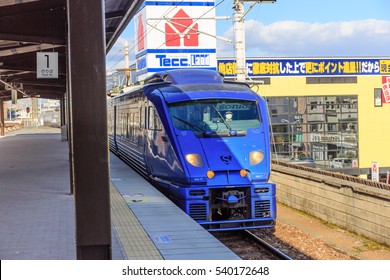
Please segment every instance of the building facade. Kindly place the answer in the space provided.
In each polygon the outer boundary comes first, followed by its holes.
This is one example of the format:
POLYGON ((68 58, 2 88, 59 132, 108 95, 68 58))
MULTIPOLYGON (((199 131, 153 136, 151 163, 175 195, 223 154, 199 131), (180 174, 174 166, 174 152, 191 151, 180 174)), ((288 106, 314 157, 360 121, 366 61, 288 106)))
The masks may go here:
MULTIPOLYGON (((390 151, 388 147, 390 140, 390 58, 306 58, 290 59, 247 59, 247 71, 252 88, 267 99, 272 128, 272 147, 274 159, 300 164, 305 164, 318 168, 331 170, 368 178, 372 177, 373 168, 379 167, 379 174, 378 179, 385 180, 387 171, 390 171, 390 151)), ((235 64, 233 60, 220 59, 218 63, 218 70, 228 77, 233 77, 235 73, 235 64)))

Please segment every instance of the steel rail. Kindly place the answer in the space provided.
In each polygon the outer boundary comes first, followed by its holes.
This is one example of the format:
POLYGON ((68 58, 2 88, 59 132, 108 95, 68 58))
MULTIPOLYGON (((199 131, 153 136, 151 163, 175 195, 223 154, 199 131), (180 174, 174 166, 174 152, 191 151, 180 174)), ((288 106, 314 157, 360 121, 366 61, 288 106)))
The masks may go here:
POLYGON ((243 233, 251 239, 258 243, 269 252, 277 257, 282 260, 292 260, 294 259, 284 253, 273 246, 256 235, 247 230, 244 230, 243 233))

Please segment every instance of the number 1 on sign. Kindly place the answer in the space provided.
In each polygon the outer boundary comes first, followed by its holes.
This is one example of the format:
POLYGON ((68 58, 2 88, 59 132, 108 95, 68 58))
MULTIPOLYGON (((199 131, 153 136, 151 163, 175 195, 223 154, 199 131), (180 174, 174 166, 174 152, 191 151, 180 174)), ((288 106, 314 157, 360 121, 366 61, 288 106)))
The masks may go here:
POLYGON ((44 55, 46 58, 47 64, 47 68, 49 68, 49 64, 50 66, 49 61, 49 55, 44 55))

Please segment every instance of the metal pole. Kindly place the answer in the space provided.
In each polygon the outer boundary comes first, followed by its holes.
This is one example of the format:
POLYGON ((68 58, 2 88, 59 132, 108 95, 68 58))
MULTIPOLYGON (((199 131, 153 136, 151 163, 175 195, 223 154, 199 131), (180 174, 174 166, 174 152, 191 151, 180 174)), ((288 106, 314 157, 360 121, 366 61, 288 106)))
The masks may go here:
POLYGON ((36 128, 38 128, 39 125, 38 120, 38 99, 36 98, 32 98, 31 101, 31 112, 32 126, 36 128))
POLYGON ((104 2, 100 0, 67 0, 68 20, 68 42, 69 82, 72 130, 72 134, 74 190, 76 219, 76 231, 77 259, 89 260, 106 259, 111 259, 111 226, 110 207, 108 142, 107 127, 106 93, 106 80, 105 57, 106 53, 104 19, 104 2))
POLYGON ((65 96, 64 96, 60 98, 60 125, 61 127, 65 125, 66 124, 65 111, 66 110, 65 103, 65 96))
MULTIPOLYGON (((234 12, 234 29, 235 43, 234 41, 235 46, 236 66, 236 80, 239 82, 246 82, 246 63, 245 40, 245 27, 244 18, 246 14, 244 10, 244 3, 243 5, 244 0, 234 0, 233 6, 234 12)), ((268 2, 273 3, 277 0, 254 0, 252 1, 248 0, 247 2, 256 2, 249 8, 248 12, 253 8, 255 4, 259 3, 268 2)))
POLYGON ((126 71, 125 69, 126 73, 125 71, 126 79, 126 86, 129 86, 130 84, 130 78, 129 61, 129 49, 128 42, 126 39, 125 44, 125 65, 126 71))
POLYGON ((245 42, 245 34, 244 11, 244 7, 243 3, 238 0, 234 0, 233 6, 234 12, 234 23, 235 45, 236 67, 236 80, 240 82, 246 82, 246 65, 245 42))
POLYGON ((5 126, 4 109, 4 101, 2 100, 0 100, 0 136, 4 136, 5 134, 5 126))

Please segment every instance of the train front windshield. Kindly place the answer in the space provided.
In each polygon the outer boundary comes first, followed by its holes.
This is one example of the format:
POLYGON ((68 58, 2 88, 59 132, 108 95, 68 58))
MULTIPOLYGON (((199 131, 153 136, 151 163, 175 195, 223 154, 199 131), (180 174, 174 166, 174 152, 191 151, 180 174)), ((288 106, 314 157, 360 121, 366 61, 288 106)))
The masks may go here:
POLYGON ((251 128, 258 128, 261 122, 261 118, 255 101, 216 99, 210 99, 208 100, 196 100, 174 103, 170 104, 168 108, 170 116, 175 127, 180 130, 190 130, 194 132, 197 137, 203 137, 232 135, 232 131, 238 135, 245 135, 247 130, 251 128))

